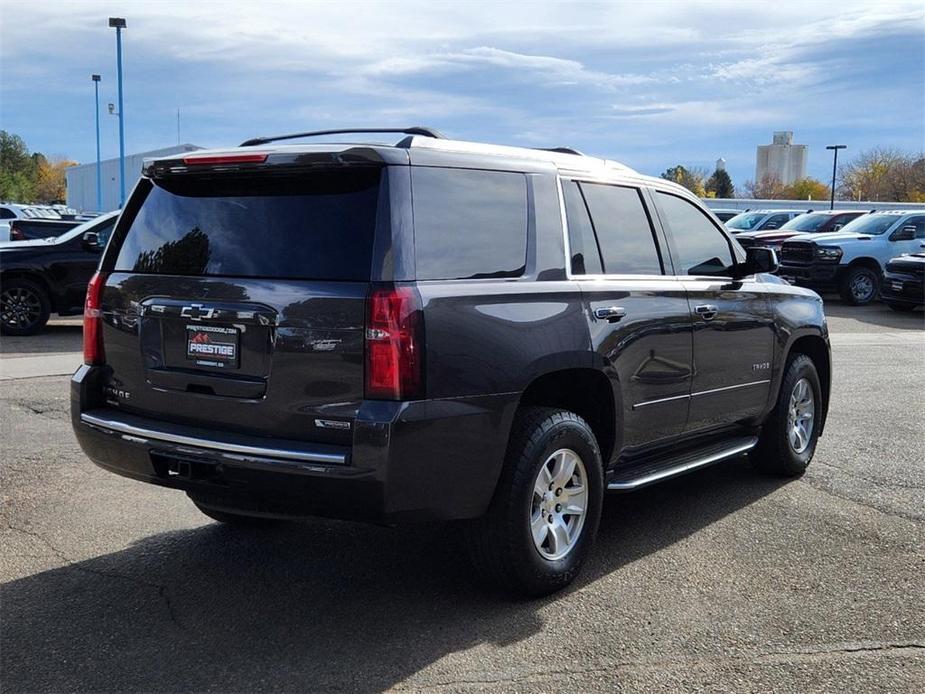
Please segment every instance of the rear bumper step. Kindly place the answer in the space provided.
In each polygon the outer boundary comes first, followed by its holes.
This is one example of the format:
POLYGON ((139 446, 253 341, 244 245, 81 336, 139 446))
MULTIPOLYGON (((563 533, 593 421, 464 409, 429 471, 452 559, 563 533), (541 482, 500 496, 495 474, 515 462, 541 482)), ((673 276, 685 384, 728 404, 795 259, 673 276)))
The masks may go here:
POLYGON ((302 446, 277 441, 271 446, 261 445, 247 437, 230 434, 221 438, 199 436, 192 428, 176 425, 166 425, 162 428, 153 426, 148 420, 130 415, 105 411, 80 413, 80 422, 96 429, 121 435, 124 439, 137 443, 153 444, 164 443, 218 451, 227 454, 293 461, 343 465, 347 463, 347 454, 320 445, 302 446))
POLYGON ((630 491, 716 463, 748 452, 757 444, 758 436, 743 436, 731 439, 697 450, 689 452, 677 457, 666 458, 652 462, 615 469, 609 476, 607 489, 611 491, 630 491))

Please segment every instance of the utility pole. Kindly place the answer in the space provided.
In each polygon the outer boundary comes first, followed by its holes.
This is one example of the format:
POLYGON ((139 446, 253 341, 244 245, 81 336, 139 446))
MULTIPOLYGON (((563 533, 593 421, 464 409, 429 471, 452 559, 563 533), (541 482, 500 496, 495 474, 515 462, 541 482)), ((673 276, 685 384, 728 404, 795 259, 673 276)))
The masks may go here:
POLYGON ((96 212, 103 212, 102 205, 101 168, 100 124, 99 109, 99 83, 102 77, 98 74, 94 74, 90 77, 94 83, 95 91, 95 114, 96 136, 96 173, 97 195, 96 212))
POLYGON ((826 147, 827 150, 833 150, 833 169, 831 189, 830 210, 834 209, 835 190, 837 165, 837 154, 839 149, 846 149, 848 145, 831 145, 826 147))
POLYGON ((116 29, 117 47, 117 65, 118 99, 119 137, 120 163, 120 208, 124 207, 125 199, 125 160, 123 88, 122 65, 122 50, 121 33, 122 29, 126 28, 126 19, 111 17, 109 20, 109 26, 116 29))

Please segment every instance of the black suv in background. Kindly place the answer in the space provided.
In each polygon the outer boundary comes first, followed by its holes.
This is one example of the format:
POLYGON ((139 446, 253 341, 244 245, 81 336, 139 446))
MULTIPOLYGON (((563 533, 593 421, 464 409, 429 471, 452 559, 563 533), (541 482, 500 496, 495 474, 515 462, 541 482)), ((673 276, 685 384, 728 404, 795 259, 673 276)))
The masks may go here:
POLYGON ((824 426, 829 396, 830 352, 821 299, 768 274, 777 264, 767 248, 743 252, 697 198, 676 184, 639 174, 619 164, 558 150, 534 150, 446 140, 427 128, 410 128, 398 144, 274 144, 296 136, 251 140, 234 149, 193 153, 149 162, 120 219, 86 297, 84 364, 72 378, 72 422, 79 442, 93 462, 123 476, 184 491, 207 516, 228 523, 253 523, 314 514, 376 521, 465 520, 475 567, 506 589, 534 595, 552 592, 574 579, 597 531, 604 491, 629 491, 747 452, 762 471, 793 476, 805 471, 824 426))
POLYGON ((62 316, 77 315, 83 312, 87 285, 94 273, 117 218, 119 212, 111 212, 79 225, 57 237, 0 243, 0 334, 21 336, 34 334, 42 330, 53 312, 62 316))

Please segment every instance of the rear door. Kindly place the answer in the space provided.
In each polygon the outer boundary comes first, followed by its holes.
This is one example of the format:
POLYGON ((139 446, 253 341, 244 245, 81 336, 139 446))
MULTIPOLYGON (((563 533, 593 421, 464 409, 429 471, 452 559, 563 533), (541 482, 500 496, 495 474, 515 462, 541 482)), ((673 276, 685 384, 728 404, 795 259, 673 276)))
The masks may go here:
POLYGON ((569 235, 572 278, 579 280, 588 315, 592 347, 610 377, 618 382, 623 401, 622 413, 623 447, 630 447, 647 444, 683 432, 687 418, 692 366, 691 320, 684 286, 668 271, 669 261, 640 188, 588 182, 563 181, 569 235))
POLYGON ((298 174, 191 173, 142 180, 119 223, 102 268, 109 273, 103 296, 105 358, 110 369, 109 404, 132 413, 195 426, 299 440, 346 444, 364 388, 364 322, 372 253, 380 200, 380 168, 359 167, 298 174))
POLYGON ((656 194, 661 219, 671 235, 675 268, 687 292, 693 328, 693 371, 688 429, 694 431, 716 427, 758 415, 768 403, 774 344, 774 327, 767 292, 768 285, 764 285, 754 276, 736 280, 730 279, 731 271, 736 260, 730 240, 696 204, 682 197, 659 190, 656 194))

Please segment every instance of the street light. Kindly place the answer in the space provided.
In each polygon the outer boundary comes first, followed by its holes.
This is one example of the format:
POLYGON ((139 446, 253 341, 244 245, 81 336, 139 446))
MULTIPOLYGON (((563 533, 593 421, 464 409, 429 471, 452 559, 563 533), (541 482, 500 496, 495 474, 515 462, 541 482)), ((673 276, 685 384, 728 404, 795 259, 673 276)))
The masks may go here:
POLYGON ((95 91, 95 112, 96 134, 96 168, 97 190, 97 199, 96 212, 102 212, 101 168, 100 141, 99 97, 99 83, 102 77, 98 74, 92 74, 91 78, 94 83, 95 91))
POLYGON ((124 160, 125 156, 124 145, 124 124, 123 93, 122 70, 122 50, 121 33, 122 29, 126 28, 126 20, 123 18, 118 18, 110 17, 108 21, 110 27, 116 29, 117 45, 117 65, 118 99, 119 137, 120 161, 119 167, 120 175, 120 208, 124 207, 125 199, 125 179, 124 160))
POLYGON ((830 205, 830 210, 834 209, 835 190, 837 162, 837 153, 839 149, 846 149, 848 145, 831 145, 826 147, 827 150, 833 150, 833 168, 830 205))

